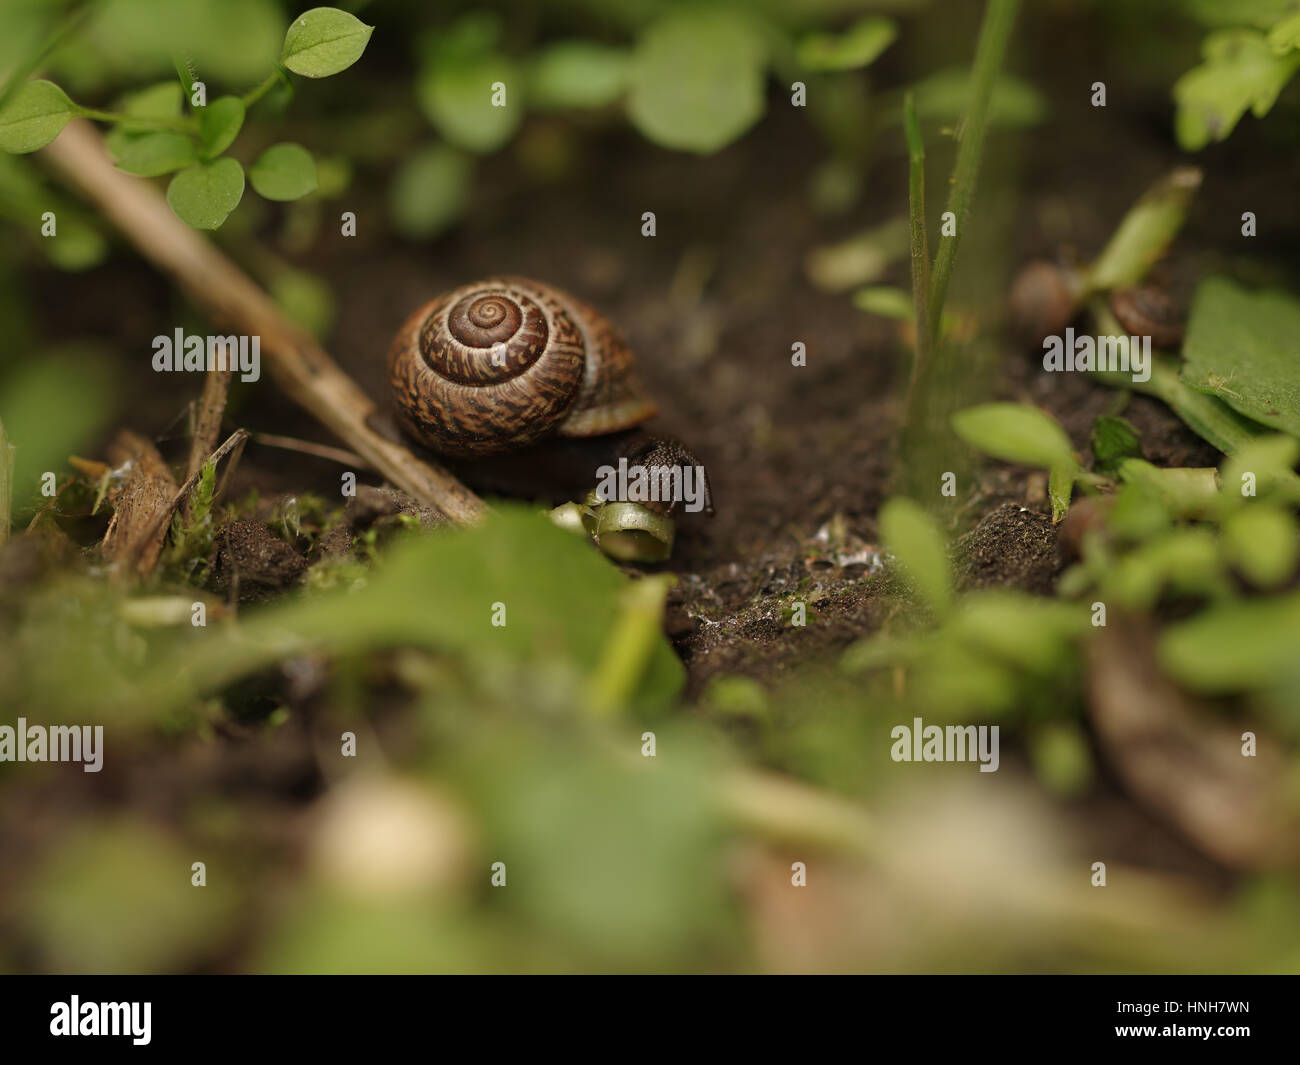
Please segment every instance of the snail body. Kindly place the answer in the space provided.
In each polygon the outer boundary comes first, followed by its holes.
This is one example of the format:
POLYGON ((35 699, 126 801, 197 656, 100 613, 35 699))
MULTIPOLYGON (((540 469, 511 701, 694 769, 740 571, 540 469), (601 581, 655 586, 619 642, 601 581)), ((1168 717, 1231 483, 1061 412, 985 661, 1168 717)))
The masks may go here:
POLYGON ((434 298, 408 317, 391 346, 388 365, 391 390, 398 417, 406 431, 432 450, 452 456, 489 455, 531 445, 554 435, 570 437, 598 436, 634 427, 657 413, 636 376, 633 354, 611 323, 587 304, 550 285, 518 277, 498 277, 462 286, 434 298))

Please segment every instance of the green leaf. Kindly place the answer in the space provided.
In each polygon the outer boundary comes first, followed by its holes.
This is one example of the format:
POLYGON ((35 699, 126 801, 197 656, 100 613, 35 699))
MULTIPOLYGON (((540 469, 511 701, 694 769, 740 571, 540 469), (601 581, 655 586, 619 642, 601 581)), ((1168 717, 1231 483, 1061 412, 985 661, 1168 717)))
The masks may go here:
POLYGON ((495 53, 445 58, 423 67, 417 82, 417 99, 423 111, 443 137, 456 146, 480 154, 487 154, 497 150, 510 140, 523 118, 522 86, 512 63, 495 53), (504 105, 496 106, 493 101, 500 87, 504 87, 504 105))
MULTIPOLYGON (((1294 468, 1300 456, 1300 441, 1293 437, 1281 434, 1268 434, 1251 441, 1240 448, 1222 465, 1221 485, 1228 498, 1245 500, 1241 493, 1248 480, 1252 483, 1257 497, 1262 497, 1271 490, 1280 486, 1294 494, 1296 482, 1294 468)), ((1293 494, 1287 497, 1293 502, 1300 503, 1300 497, 1293 494)))
MULTIPOLYGON (((396 544, 360 588, 341 588, 267 608, 246 626, 218 636, 219 646, 185 648, 158 666, 152 677, 158 700, 187 698, 176 678, 203 690, 222 686, 308 646, 343 655, 392 646, 428 647, 462 656, 477 676, 490 677, 511 666, 525 666, 554 679, 580 680, 594 675, 605 659, 610 636, 620 617, 628 579, 587 544, 528 507, 499 507, 479 526, 432 536, 413 536, 396 544), (576 593, 582 607, 556 615, 555 603, 570 601, 576 593), (506 625, 493 625, 494 603, 504 604, 506 625)), ((638 677, 631 707, 643 711, 661 710, 672 704, 684 682, 684 668, 660 630, 638 677)))
MULTIPOLYGON (((130 94, 122 101, 121 112, 131 118, 166 120, 180 118, 182 111, 183 94, 181 85, 175 80, 170 80, 130 94)), ((151 123, 131 122, 129 118, 119 124, 119 128, 128 133, 146 133, 154 131, 157 127, 151 123)))
POLYGON ((194 228, 212 230, 218 229, 241 200, 244 189, 244 174, 241 165, 233 159, 223 158, 211 163, 200 163, 178 173, 170 182, 167 193, 168 202, 177 216, 194 228))
POLYGON ((16 91, 0 112, 0 150, 16 154, 28 153, 39 149, 53 141, 77 112, 76 107, 62 89, 53 83, 45 80, 29 81, 16 91))
POLYGON ((1120 557, 1105 574, 1102 595, 1113 599, 1122 606, 1135 610, 1153 609, 1166 589, 1184 596, 1219 598, 1226 596, 1231 590, 1223 572, 1217 538, 1207 526, 1180 526, 1120 557))
POLYGON ((1045 598, 1005 589, 984 589, 972 592, 963 599, 950 624, 949 632, 975 651, 1032 673, 1049 674, 1070 663, 1069 641, 1087 631, 1090 625, 1089 611, 1084 604, 1045 598))
POLYGON ((1228 516, 1222 528, 1224 558, 1259 588, 1275 588, 1286 582, 1295 571, 1300 544, 1300 530, 1293 515, 1283 508, 1266 504, 1254 503, 1237 510, 1228 516))
POLYGON ((243 101, 238 96, 221 96, 198 113, 199 132, 204 156, 210 159, 220 155, 233 143, 243 125, 246 111, 243 101))
POLYGON ((1183 226, 1202 179, 1201 171, 1194 167, 1179 167, 1150 186, 1127 212, 1101 252, 1086 271, 1084 287, 1088 292, 1135 286, 1148 273, 1152 263, 1160 259, 1183 226))
POLYGON ((10 369, 0 380, 0 417, 14 451, 14 465, 11 483, 12 504, 15 515, 24 514, 30 506, 49 502, 40 493, 42 475, 49 470, 61 477, 70 455, 90 446, 115 415, 116 380, 109 370, 112 353, 97 349, 62 352, 42 350, 10 369))
POLYGON ((292 201, 307 195, 316 189, 317 181, 315 161, 309 152, 300 145, 292 143, 281 143, 265 150, 249 170, 249 179, 255 190, 266 199, 281 201, 292 201))
POLYGON ((869 286, 854 293, 852 300, 855 307, 863 312, 904 322, 915 322, 915 307, 911 293, 901 288, 890 286, 869 286))
POLYGON ((1300 360, 1296 356, 1297 339, 1300 335, 1300 300, 1281 290, 1248 290, 1223 277, 1210 277, 1199 285, 1194 299, 1184 345, 1184 381, 1193 388, 1216 396, 1236 411, 1271 428, 1300 436, 1300 360))
MULTIPOLYGON (((970 70, 964 66, 941 71, 913 85, 918 117, 925 121, 951 123, 959 122, 966 115, 970 94, 970 70)), ((1044 97, 1033 85, 1003 72, 994 84, 989 107, 989 121, 991 125, 1024 128, 1039 124, 1047 116, 1048 106, 1044 97)), ((886 120, 895 121, 902 109, 890 109, 886 120)))
POLYGON ((640 35, 634 60, 628 110, 632 123, 645 136, 661 146, 700 153, 715 152, 738 138, 760 118, 765 107, 763 78, 766 58, 764 44, 752 21, 740 10, 690 7, 670 11, 650 24, 640 35))
POLYGON ((286 268, 276 272, 270 283, 269 290, 274 300, 291 319, 318 338, 325 336, 333 324, 338 302, 333 291, 327 283, 313 274, 301 270, 286 268))
POLYGON ((1077 468, 1068 436, 1055 420, 1035 407, 1010 403, 990 403, 960 411, 952 416, 952 425, 958 436, 967 443, 991 456, 1005 461, 1050 470, 1059 467, 1077 468))
POLYGON ((1181 5, 1189 15, 1207 26, 1255 26, 1261 29, 1267 29, 1286 17, 1294 9, 1294 0, 1232 0, 1226 3, 1222 0, 1181 0, 1181 5))
POLYGON ((882 544, 895 556, 910 587, 936 614, 943 615, 949 610, 952 598, 950 574, 946 547, 942 535, 920 505, 906 498, 895 498, 886 503, 880 512, 878 520, 882 544))
POLYGON ((1168 628, 1158 645, 1157 656, 1163 668, 1177 681, 1201 692, 1218 693, 1260 688, 1287 678, 1296 671, 1297 634, 1300 630, 1300 593, 1282 597, 1259 598, 1223 605, 1168 628))
POLYGON ((1285 18, 1269 31, 1269 45, 1275 56, 1282 56, 1296 48, 1300 48, 1300 12, 1296 12, 1289 18, 1285 18))
POLYGON ((1183 75, 1174 85, 1173 94, 1177 104, 1175 127, 1179 143, 1185 150, 1199 150, 1212 141, 1221 141, 1227 137, 1248 108, 1258 117, 1263 117, 1272 107, 1282 89, 1300 67, 1300 54, 1277 55, 1262 32, 1248 29, 1231 29, 1209 34, 1203 45, 1204 62, 1183 75))
POLYGON ((168 132, 155 132, 132 138, 124 145, 117 163, 119 169, 140 176, 150 177, 172 172, 195 162, 196 154, 193 141, 183 134, 168 132))
POLYGON ((881 16, 870 16, 860 20, 841 34, 813 33, 806 35, 798 45, 797 60, 804 69, 820 72, 860 69, 871 64, 897 38, 898 28, 892 20, 881 16))
POLYGON ((1093 769, 1088 737, 1076 724, 1064 722, 1049 724, 1036 730, 1030 738, 1030 753, 1037 775, 1051 791, 1063 797, 1072 797, 1085 791, 1093 775, 1093 769))
POLYGON ((143 817, 110 821, 85 819, 45 850, 19 892, 32 943, 57 971, 94 972, 108 969, 124 973, 158 972, 184 966, 186 958, 219 948, 239 921, 241 889, 236 882, 215 880, 198 892, 176 870, 190 870, 189 846, 156 832, 143 817))
POLYGON ((394 179, 390 195, 390 208, 395 227, 405 237, 415 240, 431 239, 445 230, 460 217, 469 195, 474 168, 473 159, 443 143, 420 150, 403 162, 394 179))
POLYGON ((305 77, 320 78, 339 73, 354 64, 363 54, 374 28, 365 24, 349 13, 333 8, 322 7, 309 10, 295 20, 286 33, 280 62, 291 71, 305 77))
POLYGON ((536 58, 532 68, 529 89, 529 105, 542 109, 581 108, 597 108, 609 105, 619 98, 627 88, 630 68, 630 55, 626 50, 609 47, 582 40, 558 42, 543 50, 536 58))
POLYGON ((1181 516, 1195 516, 1211 511, 1219 498, 1219 486, 1218 471, 1211 467, 1192 468, 1176 467, 1170 468, 1158 467, 1140 458, 1124 458, 1117 462, 1117 474, 1126 483, 1142 485, 1159 497, 1168 512, 1181 516))
POLYGON ((1097 418, 1093 425, 1091 443, 1097 472, 1109 475, 1114 473, 1121 458, 1142 458, 1141 442, 1136 429, 1125 419, 1112 416, 1102 416, 1097 418))
POLYGON ((1079 468, 1075 463, 1056 465, 1050 470, 1048 491, 1052 509, 1052 518, 1054 524, 1063 520, 1069 508, 1075 481, 1079 468))
POLYGON ((1270 46, 1276 55, 1282 55, 1292 50, 1300 48, 1300 12, 1299 10, 1273 27, 1268 38, 1270 46))

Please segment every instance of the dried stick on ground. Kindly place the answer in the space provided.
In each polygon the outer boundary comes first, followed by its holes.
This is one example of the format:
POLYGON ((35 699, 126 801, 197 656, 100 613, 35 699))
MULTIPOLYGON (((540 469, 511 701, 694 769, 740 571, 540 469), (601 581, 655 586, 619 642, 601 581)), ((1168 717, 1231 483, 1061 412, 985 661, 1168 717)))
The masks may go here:
POLYGON ((116 494, 113 517, 103 540, 102 548, 116 575, 124 576, 130 573, 145 575, 152 571, 160 555, 177 495, 177 486, 170 468, 150 441, 129 430, 122 430, 107 448, 107 454, 113 468, 131 463, 131 470, 124 485, 116 494))
POLYGON ((92 124, 77 119, 41 154, 62 178, 80 190, 151 261, 180 284, 217 322, 226 323, 244 334, 261 336, 261 348, 272 377, 291 399, 301 405, 396 486, 462 524, 474 523, 486 513, 485 504, 447 471, 420 458, 372 428, 368 421, 376 412, 375 405, 312 338, 286 318, 269 296, 209 241, 175 217, 160 191, 148 182, 114 169, 92 124))
POLYGON ((186 474, 187 478, 200 472, 216 445, 233 374, 229 369, 214 368, 207 371, 194 420, 194 431, 186 474))

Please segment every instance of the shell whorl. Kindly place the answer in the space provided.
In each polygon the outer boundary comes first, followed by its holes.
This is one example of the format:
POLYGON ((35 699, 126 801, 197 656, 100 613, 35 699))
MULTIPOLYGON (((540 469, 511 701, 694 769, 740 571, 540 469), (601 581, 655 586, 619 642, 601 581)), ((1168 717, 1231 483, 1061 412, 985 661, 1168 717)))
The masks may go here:
POLYGON ((398 415, 406 429, 432 449, 451 455, 486 455, 529 444, 552 434, 595 435, 635 425, 656 412, 635 381, 631 354, 606 320, 589 307, 549 286, 519 278, 497 278, 464 286, 435 298, 411 315, 396 337, 389 358, 390 379, 398 415))

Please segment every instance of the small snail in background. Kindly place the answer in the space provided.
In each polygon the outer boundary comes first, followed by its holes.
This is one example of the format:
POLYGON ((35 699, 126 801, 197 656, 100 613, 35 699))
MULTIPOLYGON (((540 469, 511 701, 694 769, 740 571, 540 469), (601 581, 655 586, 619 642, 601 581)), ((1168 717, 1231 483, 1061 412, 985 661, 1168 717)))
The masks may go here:
POLYGON ((1110 294, 1109 307, 1122 328, 1133 336, 1150 336, 1152 345, 1157 348, 1176 348, 1182 343, 1185 330, 1183 310, 1165 288, 1154 285, 1145 285, 1140 287, 1118 290, 1110 294))
POLYGON ((1023 267, 1014 279, 1009 297, 1010 324, 1014 332, 1027 343, 1037 345, 1046 337, 1060 334, 1080 312, 1083 285, 1079 273, 1046 260, 1036 260, 1023 267))
MULTIPOLYGON (((457 459, 475 459, 475 471, 494 473, 491 456, 502 456, 512 468, 523 472, 530 462, 580 467, 588 488, 598 466, 617 464, 619 458, 650 464, 704 468, 682 444, 633 431, 658 412, 637 378, 634 355, 613 325, 591 306, 545 283, 518 277, 496 277, 444 292, 415 311, 400 328, 388 356, 389 383, 399 422, 411 437, 434 452, 457 459)), ((644 504, 660 520, 675 507, 672 500, 644 504)), ((708 512, 713 508, 707 481, 702 475, 708 512)), ((660 536, 671 547, 671 521, 660 536)))
MULTIPOLYGON (((1060 335, 1078 315, 1089 292, 1083 271, 1043 260, 1028 263, 1015 277, 1009 297, 1010 324, 1015 333, 1025 342, 1036 345, 1048 337, 1060 335)), ((1145 284, 1141 286, 1111 291, 1108 296, 1108 307, 1123 331, 1134 336, 1149 336, 1155 348, 1175 348, 1182 342, 1184 331, 1185 311, 1162 285, 1145 284)))

